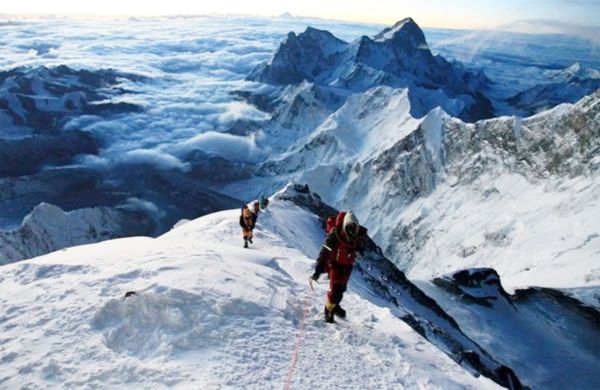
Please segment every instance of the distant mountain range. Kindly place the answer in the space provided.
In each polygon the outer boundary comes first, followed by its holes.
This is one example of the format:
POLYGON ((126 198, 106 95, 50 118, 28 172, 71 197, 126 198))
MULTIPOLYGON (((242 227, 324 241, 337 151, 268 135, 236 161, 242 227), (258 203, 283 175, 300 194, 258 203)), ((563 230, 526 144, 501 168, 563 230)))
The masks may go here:
POLYGON ((364 36, 350 44, 334 37, 331 33, 309 27, 300 35, 289 33, 286 41, 282 43, 270 61, 260 66, 249 75, 247 79, 277 85, 298 84, 305 80, 339 94, 362 92, 372 87, 384 85, 396 88, 409 88, 411 95, 411 114, 420 117, 439 104, 454 116, 469 120, 491 117, 493 113, 490 101, 482 92, 489 81, 482 72, 469 71, 457 62, 450 62, 440 56, 434 56, 429 49, 423 32, 411 18, 407 18, 384 30, 372 38, 364 36))
POLYGON ((590 94, 600 89, 600 73, 596 70, 582 67, 578 62, 560 71, 549 71, 545 74, 550 82, 532 87, 508 99, 508 103, 522 111, 526 115, 531 115, 551 108, 562 103, 574 103, 585 96, 590 94))

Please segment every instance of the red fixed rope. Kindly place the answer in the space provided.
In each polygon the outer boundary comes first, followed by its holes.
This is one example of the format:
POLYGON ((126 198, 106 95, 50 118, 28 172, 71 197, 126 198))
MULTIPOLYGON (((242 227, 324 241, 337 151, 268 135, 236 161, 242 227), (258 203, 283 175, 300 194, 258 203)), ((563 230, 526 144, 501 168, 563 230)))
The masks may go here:
POLYGON ((304 331, 305 323, 309 310, 309 295, 307 294, 304 302, 303 315, 300 323, 300 327, 297 336, 294 350, 290 364, 289 372, 288 373, 286 383, 284 389, 286 390, 290 390, 292 385, 293 381, 294 374, 299 354, 304 336, 304 331))

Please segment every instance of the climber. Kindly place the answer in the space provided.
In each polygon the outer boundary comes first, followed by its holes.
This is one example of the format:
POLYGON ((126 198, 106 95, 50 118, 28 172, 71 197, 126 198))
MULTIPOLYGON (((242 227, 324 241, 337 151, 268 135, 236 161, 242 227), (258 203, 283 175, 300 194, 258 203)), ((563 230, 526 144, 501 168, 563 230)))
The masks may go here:
POLYGON ((267 197, 261 196, 259 199, 260 209, 262 210, 266 209, 269 203, 269 201, 267 197))
POLYGON ((352 212, 342 212, 335 217, 330 217, 327 221, 326 226, 327 237, 316 262, 315 271, 311 278, 315 282, 322 273, 329 273, 330 284, 326 299, 324 311, 326 323, 334 323, 334 315, 345 318, 346 312, 340 305, 344 293, 352 271, 354 262, 358 254, 362 253, 362 241, 366 237, 367 229, 361 226, 352 212))
POLYGON ((252 231, 254 227, 255 221, 256 220, 253 213, 250 210, 247 205, 244 205, 241 210, 241 213, 239 221, 240 225, 242 228, 242 233, 244 241, 244 248, 248 248, 248 242, 252 243, 253 232, 252 231))
MULTIPOLYGON (((260 211, 260 205, 259 201, 254 201, 253 204, 253 208, 250 210, 252 214, 253 226, 253 228, 256 224, 257 219, 260 211)), ((249 242, 252 243, 252 241, 249 242)))
POLYGON ((253 230, 256 224, 257 219, 260 211, 260 205, 258 201, 253 201, 251 210, 248 205, 244 205, 241 210, 241 213, 239 221, 241 227, 243 231, 244 244, 244 248, 248 248, 248 243, 252 244, 253 234, 253 230))

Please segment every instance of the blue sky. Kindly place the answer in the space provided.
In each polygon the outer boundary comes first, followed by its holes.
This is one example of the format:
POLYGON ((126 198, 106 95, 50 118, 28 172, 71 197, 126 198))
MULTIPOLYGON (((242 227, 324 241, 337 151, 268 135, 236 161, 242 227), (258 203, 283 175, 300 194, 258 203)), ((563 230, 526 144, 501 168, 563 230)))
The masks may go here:
POLYGON ((157 1, 147 0, 106 0, 95 2, 76 0, 22 0, 4 3, 0 6, 0 13, 18 14, 42 13, 108 15, 158 15, 220 13, 239 13, 261 15, 278 15, 286 11, 297 15, 389 24, 408 16, 413 17, 420 25, 428 27, 470 28, 491 28, 521 20, 551 20, 578 25, 600 26, 600 0, 456 0, 452 1, 434 0, 254 0, 220 0, 215 2, 180 0, 157 1))

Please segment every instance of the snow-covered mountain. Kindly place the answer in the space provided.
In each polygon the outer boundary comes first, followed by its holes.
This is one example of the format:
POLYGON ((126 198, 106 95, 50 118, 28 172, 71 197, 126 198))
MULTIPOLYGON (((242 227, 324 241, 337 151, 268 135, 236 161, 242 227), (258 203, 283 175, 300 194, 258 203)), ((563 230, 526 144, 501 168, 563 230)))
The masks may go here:
POLYGON ((460 268, 479 267, 494 267, 506 282, 520 286, 519 280, 526 274, 528 282, 536 278, 536 285, 557 286, 596 285, 594 259, 598 250, 596 217, 600 212, 593 200, 599 189, 598 141, 600 102, 600 95, 596 94, 583 99, 575 105, 565 105, 523 120, 508 117, 489 120, 469 125, 439 114, 436 121, 421 123, 420 130, 371 163, 362 166, 364 176, 358 175, 343 199, 357 210, 365 210, 364 218, 372 222, 374 234, 386 243, 386 254, 394 253, 399 264, 413 276, 431 277, 460 268), (370 195, 359 197, 357 191, 361 176, 366 178, 370 195), (392 214, 397 222, 383 225, 376 223, 385 217, 388 222, 392 214), (377 200, 377 207, 369 208, 369 198, 377 200), (389 174, 397 170, 391 167, 405 168, 400 175, 389 174), (394 149, 404 151, 403 158, 397 158, 394 149), (555 279, 541 269, 554 270, 555 279), (398 197, 385 198, 391 192, 398 197), (570 269, 567 275, 560 269, 570 269))
MULTIPOLYGON (((430 278, 462 268, 493 266, 510 286, 522 286, 534 279, 538 285, 561 287, 597 285, 597 270, 593 263, 600 242, 597 238, 597 204, 590 201, 598 191, 598 143, 600 95, 594 94, 573 105, 566 104, 529 118, 503 117, 467 124, 437 108, 421 119, 412 118, 407 90, 377 87, 348 98, 341 108, 325 118, 313 133, 300 139, 292 148, 260 166, 252 180, 232 184, 228 190, 242 193, 257 188, 275 188, 291 180, 308 184, 328 202, 354 211, 370 230, 387 255, 411 276, 430 278), (553 272, 557 278, 547 278, 553 272)), ((296 128, 302 128, 300 111, 296 128)))
POLYGON ((123 80, 142 81, 143 77, 137 75, 127 74, 108 69, 93 71, 82 69, 76 70, 64 65, 49 68, 45 66, 31 68, 20 67, 0 72, 0 136, 4 137, 24 138, 32 133, 53 134, 62 129, 68 119, 76 115, 106 115, 138 111, 143 108, 131 103, 110 101, 110 97, 126 92, 120 85, 123 80))
POLYGON ((427 294, 452 294, 452 286, 466 290, 480 306, 475 306, 463 292, 464 305, 455 300, 451 310, 469 310, 480 315, 486 309, 499 320, 486 322, 487 329, 499 334, 509 334, 521 344, 514 350, 507 344, 491 342, 473 328, 477 317, 464 326, 462 319, 449 314, 438 304, 404 276, 370 240, 364 257, 358 262, 344 301, 350 319, 329 326, 322 321, 322 298, 326 286, 317 285, 315 295, 306 283, 324 236, 321 217, 334 211, 304 187, 290 186, 270 199, 270 206, 260 214, 252 249, 242 249, 237 210, 222 211, 187 223, 158 238, 128 238, 72 248, 0 268, 0 303, 3 308, 0 324, 3 369, 0 382, 4 386, 26 385, 33 387, 76 386, 178 388, 279 388, 288 384, 298 389, 337 386, 348 388, 382 387, 497 388, 499 384, 507 388, 539 387, 558 388, 573 375, 581 386, 597 386, 594 375, 579 375, 597 369, 593 354, 598 342, 598 330, 593 321, 596 311, 585 311, 530 294, 527 298, 508 296, 497 283, 486 283, 493 274, 474 271, 454 278, 437 289, 430 283, 427 294), (561 351, 575 358, 567 367, 559 364, 553 356, 538 353, 538 343, 544 344, 568 335, 571 341, 561 343, 561 351), (534 310, 568 320, 538 324, 553 332, 537 333, 535 328, 518 326, 519 321, 533 325, 539 322, 534 310), (527 369, 551 361, 547 371, 527 369), (321 369, 325 362, 344 375, 321 369), (521 301, 518 309, 500 299, 521 301), (137 295, 122 300, 125 291, 138 291, 137 295), (527 366, 521 366, 521 359, 527 359, 527 366))
MULTIPOLYGON (((432 54, 419 27, 409 18, 374 35, 375 27, 358 26, 336 29, 337 24, 315 19, 309 24, 331 29, 348 41, 342 41, 326 30, 309 27, 302 33, 292 33, 273 55, 272 51, 290 28, 301 32, 309 22, 300 18, 269 20, 275 30, 260 38, 272 42, 272 49, 248 34, 235 30, 243 39, 176 40, 176 44, 158 33, 147 48, 122 50, 121 43, 109 44, 111 38, 98 38, 96 33, 86 35, 89 24, 78 25, 65 21, 43 29, 48 35, 59 34, 79 51, 71 51, 55 42, 22 42, 3 49, 7 56, 0 79, 0 229, 16 229, 35 206, 45 201, 68 211, 93 207, 112 207, 135 204, 154 221, 156 235, 166 231, 181 218, 187 219, 243 203, 233 198, 247 198, 278 189, 291 178, 309 183, 330 202, 340 202, 347 183, 348 167, 336 160, 340 154, 365 159, 374 159, 386 142, 396 142, 423 118, 438 105, 451 115, 469 119, 475 111, 486 111, 487 103, 477 95, 495 88, 482 72, 469 70, 458 63, 432 54), (347 148, 354 148, 369 137, 353 139, 340 132, 340 149, 330 149, 326 164, 303 163, 301 159, 320 158, 327 145, 328 127, 337 126, 336 121, 363 134, 367 129, 385 141, 374 141, 358 154, 347 148), (12 62, 22 48, 37 53, 37 58, 12 62), (94 44, 83 44, 64 30, 80 31, 94 44), (197 60, 217 49, 219 62, 197 60), (270 83, 258 85, 241 81, 254 68, 249 78, 270 83), (364 117, 356 118, 351 111, 362 112, 364 117), (303 148, 312 148, 315 152, 303 153, 303 148), (326 181, 319 180, 323 168, 326 181), (389 128, 381 131, 379 121, 389 128), (368 33, 357 40, 347 39, 368 33)), ((170 29, 173 23, 186 24, 192 32, 215 26, 210 36, 226 21, 207 18, 201 23, 176 19, 159 21, 147 20, 132 24, 116 22, 121 28, 139 31, 170 29)), ((593 71, 575 67, 551 76, 561 81, 594 77, 593 71)), ((551 65, 553 56, 543 57, 551 65)))
MULTIPOLYGON (((155 239, 139 237, 71 248, 46 256, 0 267, 0 387, 121 387, 279 388, 290 382, 296 387, 405 388, 598 388, 598 310, 600 302, 599 236, 600 99, 597 71, 576 64, 564 70, 547 72, 540 84, 506 101, 520 86, 491 84, 484 73, 432 54, 419 27, 409 18, 370 37, 345 42, 325 30, 309 27, 302 33, 291 33, 266 63, 285 31, 305 29, 301 18, 252 21, 244 31, 243 20, 177 19, 114 24, 131 33, 127 41, 70 24, 84 39, 65 37, 73 46, 27 41, 23 47, 39 58, 23 57, 22 63, 86 64, 89 70, 114 61, 122 71, 86 71, 64 66, 16 68, 7 48, 15 35, 9 35, 0 51, 8 54, 0 80, 0 265, 66 247, 126 235, 160 235, 179 221, 230 208, 184 224, 155 239), (242 201, 277 191, 289 182, 308 183, 329 205, 354 211, 371 234, 367 254, 357 265, 345 303, 352 317, 332 329, 321 322, 323 285, 315 296, 305 284, 323 237, 322 218, 335 212, 305 187, 289 186, 271 199, 271 206, 260 216, 255 251, 241 250, 237 218, 242 201), (351 375, 342 378, 322 371, 323 361, 351 375), (475 120, 492 115, 492 102, 497 112, 537 114, 475 120), (126 290, 139 290, 139 295, 119 301, 126 290), (218 33, 226 22, 234 27, 218 33)), ((539 60, 501 55, 502 74, 512 78, 534 61, 533 74, 555 66, 550 51, 539 60)), ((343 37, 360 36, 350 27, 343 37)), ((26 36, 27 27, 13 27, 26 36)))
POLYGON ((3 249, 0 253, 0 265, 34 257, 55 251, 63 248, 125 236, 150 235, 155 229, 154 222, 145 213, 119 208, 100 207, 79 209, 66 213, 58 207, 45 203, 41 203, 26 217, 18 228, 10 230, 0 230, 0 245, 3 249))
POLYGON ((290 381, 295 389, 334 386, 353 388, 376 386, 434 386, 448 388, 498 388, 489 379, 472 376, 383 307, 375 305, 354 292, 347 293, 346 304, 353 318, 334 327, 326 327, 321 318, 323 286, 317 286, 318 295, 308 289, 307 276, 323 238, 320 221, 316 216, 290 202, 272 199, 270 207, 260 216, 253 250, 242 249, 237 221, 239 210, 223 211, 188 223, 156 239, 140 237, 108 241, 97 244, 77 247, 0 268, 0 304, 3 309, 0 323, 2 372, 0 382, 3 387, 99 386, 105 388, 121 388, 125 386, 160 388, 280 388, 290 381), (322 368, 323 360, 345 374, 336 375, 322 368), (139 295, 121 301, 124 291, 143 290, 139 295), (295 370, 292 364, 297 343, 299 347, 295 370), (301 322, 305 333, 298 333, 301 322))
POLYGON ((553 107, 561 103, 574 103, 585 96, 593 93, 600 89, 600 72, 594 69, 585 68, 578 63, 574 64, 562 70, 545 72, 548 82, 534 86, 513 96, 507 100, 508 103, 517 108, 527 115, 531 115, 553 107))
POLYGON ((309 27, 299 35, 291 32, 269 61, 259 66, 249 75, 248 79, 275 85, 290 85, 308 81, 341 96, 348 95, 346 91, 362 92, 376 86, 388 86, 396 88, 409 88, 411 101, 411 115, 421 117, 437 105, 441 105, 448 113, 466 120, 473 120, 490 117, 493 113, 490 101, 484 96, 483 89, 489 82, 483 73, 469 71, 457 62, 450 62, 440 56, 434 56, 429 49, 423 32, 411 18, 402 20, 371 38, 366 36, 350 43, 344 42, 328 32, 309 27))

